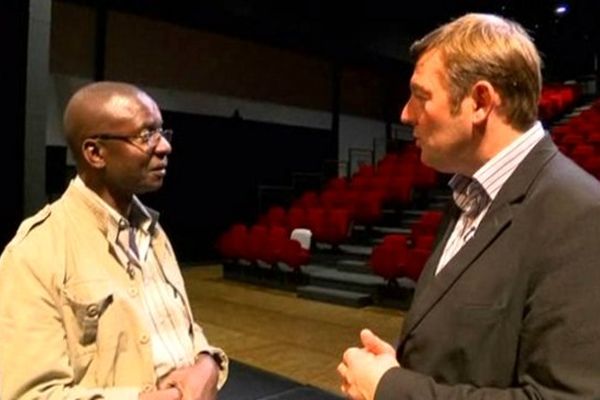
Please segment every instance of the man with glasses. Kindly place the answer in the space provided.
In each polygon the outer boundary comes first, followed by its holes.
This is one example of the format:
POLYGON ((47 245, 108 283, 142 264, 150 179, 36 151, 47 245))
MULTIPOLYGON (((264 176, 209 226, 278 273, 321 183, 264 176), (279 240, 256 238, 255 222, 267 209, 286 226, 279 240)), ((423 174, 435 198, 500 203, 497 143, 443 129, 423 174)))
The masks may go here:
POLYGON ((137 87, 120 82, 97 82, 85 86, 76 92, 67 105, 64 117, 64 128, 68 144, 76 162, 77 174, 61 198, 24 221, 0 258, 0 398, 5 400, 43 398, 80 399, 213 399, 227 377, 227 358, 223 351, 209 344, 200 327, 194 322, 179 267, 168 239, 158 222, 158 214, 142 204, 136 195, 157 190, 162 186, 171 149, 172 130, 163 129, 161 112, 153 99, 137 87))

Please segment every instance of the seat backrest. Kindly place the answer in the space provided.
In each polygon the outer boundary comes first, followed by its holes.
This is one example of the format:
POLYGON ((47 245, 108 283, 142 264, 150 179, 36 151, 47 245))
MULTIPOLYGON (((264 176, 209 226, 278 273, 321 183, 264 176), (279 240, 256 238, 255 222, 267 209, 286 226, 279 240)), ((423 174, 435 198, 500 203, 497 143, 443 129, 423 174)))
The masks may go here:
POLYGON ((297 241, 301 244, 301 247, 307 250, 310 249, 311 243, 312 233, 309 229, 301 228, 295 228, 297 229, 293 229, 291 233, 290 238, 297 241))

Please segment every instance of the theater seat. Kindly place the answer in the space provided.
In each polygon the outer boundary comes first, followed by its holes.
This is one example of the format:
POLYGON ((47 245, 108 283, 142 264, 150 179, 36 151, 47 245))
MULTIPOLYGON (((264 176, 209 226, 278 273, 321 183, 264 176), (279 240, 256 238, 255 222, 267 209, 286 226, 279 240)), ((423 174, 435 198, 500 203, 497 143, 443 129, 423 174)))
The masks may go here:
POLYGON ((281 261, 294 270, 299 271, 301 266, 309 263, 310 257, 310 253, 308 249, 303 248, 300 242, 293 239, 291 239, 286 242, 284 250, 281 261))
POLYGON ((409 249, 408 254, 406 267, 403 272, 405 276, 413 280, 413 281, 417 281, 422 271, 424 266, 428 259, 431 253, 429 250, 414 248, 416 249, 409 249))
POLYGON ((384 236, 382 244, 375 246, 371 254, 370 261, 370 265, 374 273, 380 276, 390 282, 404 275, 406 268, 408 254, 407 239, 406 235, 395 234, 384 236))
POLYGON ((245 253, 248 240, 248 231, 246 225, 239 223, 237 223, 232 225, 229 229, 222 234, 217 241, 217 249, 221 255, 223 257, 227 259, 240 259, 245 253))
POLYGON ((290 237, 293 240, 298 241, 303 249, 309 250, 311 247, 312 232, 308 229, 301 228, 297 228, 292 231, 290 237))

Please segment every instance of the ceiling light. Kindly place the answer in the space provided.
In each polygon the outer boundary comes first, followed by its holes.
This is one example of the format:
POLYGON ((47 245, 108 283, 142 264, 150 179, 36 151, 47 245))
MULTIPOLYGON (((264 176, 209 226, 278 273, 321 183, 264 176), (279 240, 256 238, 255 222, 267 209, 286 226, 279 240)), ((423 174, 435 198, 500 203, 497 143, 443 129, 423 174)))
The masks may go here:
POLYGON ((564 4, 561 4, 557 5, 554 11, 555 14, 558 15, 563 15, 567 13, 569 9, 568 5, 564 4))

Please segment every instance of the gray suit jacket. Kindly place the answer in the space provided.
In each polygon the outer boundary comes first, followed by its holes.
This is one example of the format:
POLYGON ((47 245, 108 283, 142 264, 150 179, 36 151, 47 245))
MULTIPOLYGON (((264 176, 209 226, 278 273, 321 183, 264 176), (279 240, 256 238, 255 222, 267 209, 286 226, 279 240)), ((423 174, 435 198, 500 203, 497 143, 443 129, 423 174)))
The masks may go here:
POLYGON ((434 272, 445 243, 460 213, 454 206, 449 213, 439 241, 419 280, 411 308, 404 323, 397 354, 402 367, 388 371, 377 386, 376 400, 399 399, 600 399, 600 183, 557 151, 549 137, 544 137, 519 166, 500 191, 475 234, 436 277, 434 272))

